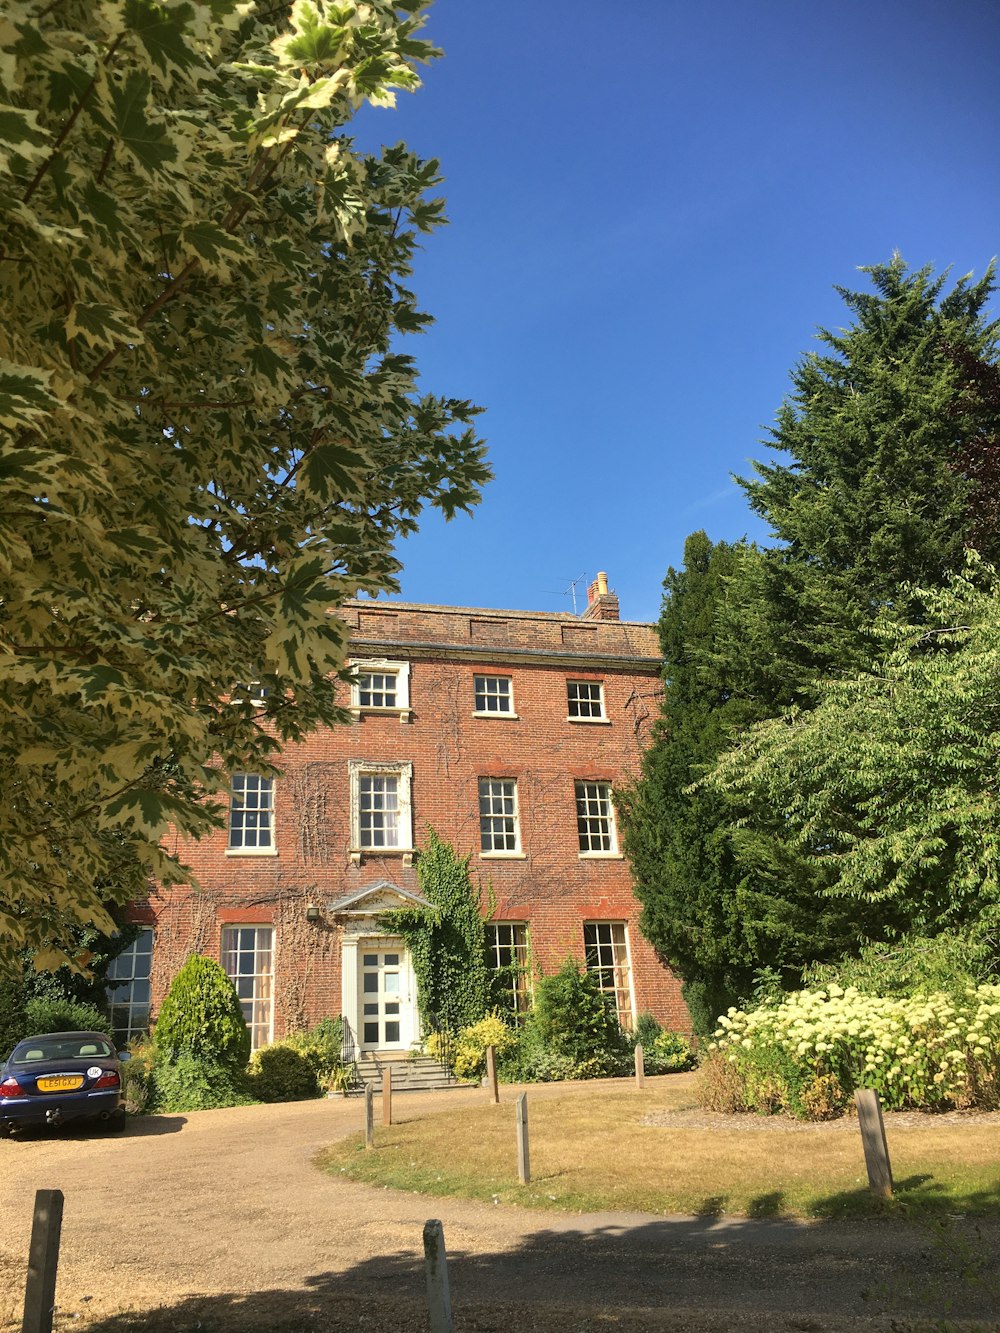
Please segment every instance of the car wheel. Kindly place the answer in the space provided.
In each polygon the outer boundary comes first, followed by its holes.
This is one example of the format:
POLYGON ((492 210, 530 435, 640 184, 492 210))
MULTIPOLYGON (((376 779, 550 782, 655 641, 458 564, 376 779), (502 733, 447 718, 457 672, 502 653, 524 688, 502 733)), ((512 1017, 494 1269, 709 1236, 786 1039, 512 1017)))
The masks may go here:
POLYGON ((117 1133, 123 1132, 126 1126, 126 1111, 122 1108, 109 1118, 107 1123, 110 1130, 117 1133))

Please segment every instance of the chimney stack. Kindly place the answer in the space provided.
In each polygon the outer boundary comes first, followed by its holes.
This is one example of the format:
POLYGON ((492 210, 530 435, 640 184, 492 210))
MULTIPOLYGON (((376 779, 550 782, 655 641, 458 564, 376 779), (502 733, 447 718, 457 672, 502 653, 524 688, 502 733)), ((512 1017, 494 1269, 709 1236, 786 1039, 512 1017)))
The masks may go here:
POLYGON ((610 621, 620 621, 619 602, 616 592, 609 591, 607 573, 602 570, 588 588, 588 604, 582 615, 582 619, 610 621))

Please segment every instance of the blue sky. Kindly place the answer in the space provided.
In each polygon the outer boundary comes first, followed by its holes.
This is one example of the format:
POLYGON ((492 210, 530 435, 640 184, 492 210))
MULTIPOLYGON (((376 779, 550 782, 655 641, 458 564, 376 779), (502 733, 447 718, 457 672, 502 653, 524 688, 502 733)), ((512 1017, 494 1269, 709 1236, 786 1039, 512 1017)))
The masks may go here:
POLYGON ((507 0, 436 0, 426 32, 447 54, 424 72, 424 87, 389 111, 366 111, 357 126, 361 142, 404 140, 421 155, 441 158, 450 225, 428 239, 413 284, 435 327, 404 345, 418 360, 427 390, 472 399, 487 408, 480 420, 496 475, 472 519, 425 520, 419 535, 402 544, 402 593, 407 600, 539 610, 572 610, 569 585, 605 569, 620 598, 623 619, 655 619, 666 568, 682 564, 684 537, 702 526, 715 540, 766 536, 729 474, 746 473, 788 388, 788 372, 813 342, 817 326, 842 326, 846 313, 832 285, 864 286, 858 266, 886 261, 897 248, 909 264, 980 274, 998 249, 1000 108, 996 72, 1000 19, 999 0, 507 0))

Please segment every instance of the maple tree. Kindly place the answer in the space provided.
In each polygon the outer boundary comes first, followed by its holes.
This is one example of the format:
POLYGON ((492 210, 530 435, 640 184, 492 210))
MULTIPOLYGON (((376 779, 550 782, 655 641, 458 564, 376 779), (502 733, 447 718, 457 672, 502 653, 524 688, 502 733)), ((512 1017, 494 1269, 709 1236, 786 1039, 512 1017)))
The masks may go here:
POLYGON ((214 825, 229 770, 270 771, 282 743, 339 719, 335 682, 344 672, 347 632, 334 610, 346 597, 396 588, 394 545, 432 504, 449 516, 473 506, 490 474, 468 401, 418 392, 416 367, 398 340, 428 323, 406 284, 418 238, 443 222, 437 165, 397 146, 362 154, 345 129, 362 103, 391 106, 395 90, 417 87, 416 64, 438 54, 418 33, 425 15, 421 0, 297 0, 293 5, 227 0, 13 2, 0 15, 0 468, 0 963, 16 965, 17 951, 29 946, 47 966, 65 962, 75 926, 112 927, 106 904, 130 898, 150 874, 168 880, 184 873, 160 843, 168 826, 197 837, 214 825))

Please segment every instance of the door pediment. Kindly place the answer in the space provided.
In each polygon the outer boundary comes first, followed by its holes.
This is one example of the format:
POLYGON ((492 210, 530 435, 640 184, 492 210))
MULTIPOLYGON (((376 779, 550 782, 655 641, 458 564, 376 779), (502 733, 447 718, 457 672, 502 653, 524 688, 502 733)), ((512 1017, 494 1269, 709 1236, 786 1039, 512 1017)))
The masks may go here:
POLYGON ((350 918, 371 918, 402 908, 427 908, 432 905, 421 895, 384 880, 379 880, 327 904, 325 910, 329 915, 350 918))

